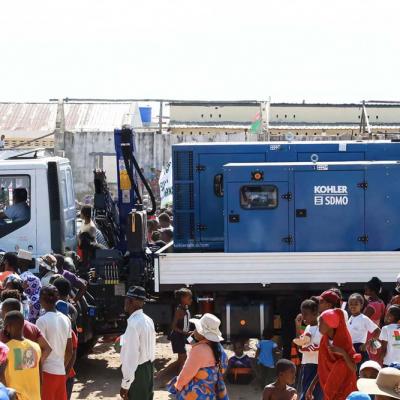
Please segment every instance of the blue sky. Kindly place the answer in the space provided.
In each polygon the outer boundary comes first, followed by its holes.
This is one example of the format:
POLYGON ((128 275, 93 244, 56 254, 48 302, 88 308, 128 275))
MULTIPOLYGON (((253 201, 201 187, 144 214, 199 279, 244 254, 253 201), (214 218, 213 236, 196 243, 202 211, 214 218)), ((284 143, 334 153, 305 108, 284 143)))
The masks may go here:
POLYGON ((337 0, 333 1, 297 0, 248 0, 244 1, 210 0, 110 0, 28 1, 3 1, 0 14, 0 101, 45 101, 53 97, 153 98, 233 100, 238 99, 266 99, 271 96, 272 101, 327 101, 345 102, 365 99, 400 100, 400 39, 399 28, 400 2, 396 0, 337 0))

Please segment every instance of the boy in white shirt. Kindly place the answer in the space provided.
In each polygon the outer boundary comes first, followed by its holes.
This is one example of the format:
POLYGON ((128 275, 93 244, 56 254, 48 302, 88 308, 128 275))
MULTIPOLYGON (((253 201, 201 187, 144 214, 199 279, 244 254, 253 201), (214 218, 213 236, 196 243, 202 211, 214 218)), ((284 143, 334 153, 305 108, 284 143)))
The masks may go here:
POLYGON ((383 327, 379 338, 382 344, 381 353, 381 361, 385 367, 389 366, 393 363, 398 363, 400 360, 400 306, 394 305, 389 307, 386 314, 385 319, 385 326, 383 327))
POLYGON ((357 353, 361 354, 362 358, 362 362, 368 361, 367 344, 368 333, 372 335, 370 341, 378 339, 381 331, 379 327, 368 317, 361 312, 364 306, 364 297, 360 294, 356 293, 351 295, 348 302, 350 314, 351 314, 348 324, 350 333, 352 338, 353 345, 357 353))
POLYGON ((65 365, 67 365, 73 354, 71 324, 69 318, 56 310, 56 302, 59 300, 58 291, 54 286, 50 285, 42 288, 40 292, 40 301, 42 308, 47 312, 38 319, 36 324, 52 348, 52 352, 44 362, 42 368, 42 400, 67 400, 66 383, 66 374, 65 365))

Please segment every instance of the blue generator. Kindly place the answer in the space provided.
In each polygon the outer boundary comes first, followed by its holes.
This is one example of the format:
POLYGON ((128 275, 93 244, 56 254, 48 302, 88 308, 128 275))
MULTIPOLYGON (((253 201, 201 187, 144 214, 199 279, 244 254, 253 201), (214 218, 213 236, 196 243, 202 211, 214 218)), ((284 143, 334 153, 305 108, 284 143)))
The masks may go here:
POLYGON ((392 161, 351 161, 353 162, 299 163, 231 163, 224 166, 225 248, 225 252, 320 252, 361 251, 392 251, 400 249, 400 162, 392 161))
POLYGON ((330 141, 320 141, 316 142, 278 142, 234 143, 199 143, 179 144, 172 146, 174 209, 174 243, 175 249, 187 249, 211 251, 224 251, 224 219, 223 215, 224 201, 224 182, 223 165, 229 163, 269 162, 352 161, 375 160, 400 160, 400 143, 388 141, 350 141, 346 142, 330 141))

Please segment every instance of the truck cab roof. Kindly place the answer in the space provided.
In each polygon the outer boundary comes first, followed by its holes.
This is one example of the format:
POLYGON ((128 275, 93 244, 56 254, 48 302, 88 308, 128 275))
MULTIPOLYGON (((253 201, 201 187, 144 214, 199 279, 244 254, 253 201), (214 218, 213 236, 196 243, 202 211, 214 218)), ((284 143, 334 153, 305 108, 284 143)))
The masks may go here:
POLYGON ((32 169, 47 169, 48 163, 51 162, 55 162, 58 164, 68 164, 69 160, 65 158, 53 156, 49 157, 29 158, 20 157, 14 158, 15 157, 9 158, 2 158, 0 153, 0 169, 5 168, 26 170, 27 168, 32 169))

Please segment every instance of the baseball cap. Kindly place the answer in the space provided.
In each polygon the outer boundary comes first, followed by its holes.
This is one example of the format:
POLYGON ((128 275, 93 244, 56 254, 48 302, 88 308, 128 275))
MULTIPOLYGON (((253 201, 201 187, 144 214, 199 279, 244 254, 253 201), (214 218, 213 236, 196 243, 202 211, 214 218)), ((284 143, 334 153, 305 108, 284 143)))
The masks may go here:
POLYGON ((382 368, 378 362, 370 360, 369 360, 365 362, 360 366, 360 371, 361 371, 367 368, 376 369, 374 370, 380 371, 382 368))
POLYGON ((338 294, 332 290, 326 290, 319 296, 317 297, 321 300, 322 299, 326 301, 331 304, 336 304, 341 300, 338 294))

